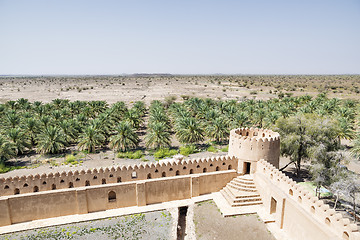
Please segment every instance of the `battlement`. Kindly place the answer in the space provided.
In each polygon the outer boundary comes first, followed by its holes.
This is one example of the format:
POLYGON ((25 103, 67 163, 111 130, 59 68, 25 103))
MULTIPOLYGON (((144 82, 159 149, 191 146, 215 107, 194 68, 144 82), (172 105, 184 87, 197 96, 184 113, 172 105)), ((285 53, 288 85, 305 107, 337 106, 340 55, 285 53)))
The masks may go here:
POLYGON ((360 234, 358 231, 356 224, 351 224, 349 218, 343 218, 341 214, 336 212, 334 209, 330 209, 329 205, 320 200, 310 192, 302 186, 298 184, 276 168, 271 164, 264 160, 260 160, 257 164, 257 173, 262 175, 271 182, 279 188, 286 193, 289 198, 296 202, 296 204, 302 208, 301 212, 305 212, 324 225, 328 227, 328 231, 332 231, 338 236, 344 239, 360 239, 360 234))
POLYGON ((236 157, 241 161, 238 168, 240 169, 244 168, 241 166, 242 162, 252 162, 254 166, 259 159, 264 159, 272 164, 277 167, 279 166, 280 148, 280 137, 279 133, 273 132, 272 130, 256 128, 240 128, 231 130, 230 134, 229 147, 229 156, 236 157))
POLYGON ((0 178, 0 196, 28 193, 52 190, 97 185, 112 183, 116 183, 140 180, 166 177, 184 175, 235 169, 237 165, 237 158, 226 156, 218 156, 216 157, 200 158, 184 160, 177 160, 170 162, 143 163, 134 165, 94 169, 85 169, 81 170, 57 172, 46 174, 40 174, 24 176, 20 176, 5 178, 0 178))
POLYGON ((259 128, 255 128, 251 127, 252 128, 243 128, 235 129, 231 130, 230 135, 231 136, 237 139, 240 139, 244 141, 259 142, 263 142, 268 141, 268 142, 281 140, 280 139, 280 137, 279 133, 273 131, 268 129, 259 128))

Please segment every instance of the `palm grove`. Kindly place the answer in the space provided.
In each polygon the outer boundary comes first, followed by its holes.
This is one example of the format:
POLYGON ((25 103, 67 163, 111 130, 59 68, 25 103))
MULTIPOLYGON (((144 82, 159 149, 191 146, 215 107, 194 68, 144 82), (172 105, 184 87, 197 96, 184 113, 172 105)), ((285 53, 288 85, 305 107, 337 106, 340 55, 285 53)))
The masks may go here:
POLYGON ((143 140, 147 150, 171 147, 173 136, 183 145, 193 147, 197 145, 211 142, 215 144, 227 142, 230 129, 248 126, 253 126, 269 128, 279 132, 282 138, 281 150, 283 155, 289 157, 299 176, 302 163, 309 160, 313 162, 311 170, 315 179, 320 179, 318 183, 328 185, 338 180, 343 173, 341 169, 341 158, 337 152, 341 148, 340 139, 354 140, 354 147, 350 150, 355 158, 360 158, 360 135, 357 131, 359 104, 353 100, 328 99, 325 94, 320 94, 316 98, 306 95, 298 97, 288 97, 276 98, 265 101, 257 100, 238 101, 234 100, 223 101, 210 99, 190 98, 182 102, 167 101, 163 102, 155 100, 148 107, 141 101, 136 102, 130 107, 123 102, 118 102, 110 106, 104 101, 71 101, 57 98, 50 103, 44 103, 37 101, 32 103, 23 98, 0 105, 0 154, 1 162, 5 164, 8 159, 35 151, 41 154, 54 154, 64 152, 74 147, 87 153, 93 153, 101 149, 109 148, 121 152, 139 149, 141 130, 147 132, 143 140))

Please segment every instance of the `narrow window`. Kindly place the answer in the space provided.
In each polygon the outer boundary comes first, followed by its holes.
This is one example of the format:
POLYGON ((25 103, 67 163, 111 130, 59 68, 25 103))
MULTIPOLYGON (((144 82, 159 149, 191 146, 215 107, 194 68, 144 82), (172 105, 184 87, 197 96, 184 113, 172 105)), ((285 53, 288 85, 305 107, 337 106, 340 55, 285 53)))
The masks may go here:
POLYGON ((73 188, 74 187, 72 182, 69 182, 69 188, 73 188))
POLYGON ((199 164, 198 166, 197 164, 196 168, 200 168, 199 164))
POLYGON ((120 183, 121 181, 121 177, 118 177, 117 179, 117 183, 120 183))
POLYGON ((26 183, 22 186, 24 187, 28 187, 28 184, 26 183))
POLYGON ((106 184, 106 179, 102 179, 102 184, 106 184))
POLYGON ((36 186, 33 188, 33 192, 38 192, 39 190, 38 186, 36 186))
POLYGON ((60 182, 60 183, 64 183, 64 182, 63 178, 60 182))
POLYGON ((203 173, 206 173, 207 171, 207 169, 205 168, 203 168, 203 173))
POLYGON ((150 172, 147 176, 147 179, 151 179, 151 174, 150 172))
POLYGON ((311 212, 314 213, 315 213, 315 207, 313 206, 311 206, 311 212))
POLYGON ((229 165, 228 168, 228 170, 231 170, 232 169, 232 165, 229 165))
POLYGON ((193 174, 193 168, 192 170, 191 168, 189 173, 192 174, 193 174))
POLYGON ((162 177, 166 177, 166 172, 162 172, 162 177))
POLYGON ((156 169, 155 172, 156 174, 158 171, 158 169, 156 169))
POLYGON ((52 190, 55 190, 56 189, 56 185, 54 184, 52 184, 52 190))
POLYGON ((220 169, 218 165, 216 168, 216 171, 219 171, 220 169))
POLYGON ((85 186, 90 186, 90 184, 89 180, 86 180, 85 182, 85 186))
POLYGON ((271 199, 270 214, 276 213, 277 203, 277 201, 272 197, 271 199))
POLYGON ((116 200, 116 193, 114 191, 110 191, 108 194, 108 201, 111 202, 115 202, 116 200))
POLYGON ((17 187, 14 191, 14 193, 15 195, 20 194, 20 191, 17 187))
POLYGON ((180 175, 180 171, 178 169, 176 172, 176 176, 180 175))

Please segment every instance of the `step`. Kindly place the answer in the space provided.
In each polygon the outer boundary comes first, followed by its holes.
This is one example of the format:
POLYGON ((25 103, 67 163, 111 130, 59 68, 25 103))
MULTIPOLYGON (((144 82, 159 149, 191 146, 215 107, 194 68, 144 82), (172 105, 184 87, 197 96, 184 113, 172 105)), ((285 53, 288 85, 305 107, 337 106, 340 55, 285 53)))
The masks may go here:
POLYGON ((233 182, 237 182, 243 184, 250 185, 254 185, 256 184, 252 181, 244 181, 243 179, 235 178, 231 181, 233 182))
POLYGON ((230 199, 235 199, 236 197, 236 195, 228 188, 224 188, 223 191, 228 195, 230 199))
POLYGON ((234 203, 230 205, 233 207, 247 206, 256 205, 261 205, 262 203, 262 201, 259 201, 255 202, 248 202, 234 203))
POLYGON ((228 203, 230 205, 234 204, 233 203, 233 199, 232 201, 231 195, 230 197, 229 195, 226 191, 222 190, 220 192, 225 199, 228 203))
POLYGON ((237 199, 233 201, 234 203, 247 202, 257 202, 261 201, 260 202, 262 201, 261 197, 248 197, 250 198, 245 198, 237 199))
POLYGON ((229 191, 224 189, 220 191, 222 195, 231 206, 242 206, 255 205, 262 204, 261 198, 259 197, 250 197, 252 196, 245 198, 235 199, 232 197, 232 193, 229 191))
POLYGON ((257 191, 256 188, 249 188, 243 187, 233 184, 231 182, 227 184, 228 187, 233 188, 239 191, 251 192, 255 192, 257 191))
POLYGON ((242 175, 244 176, 239 176, 235 179, 239 179, 250 182, 253 182, 253 178, 251 177, 246 176, 242 175))
POLYGON ((227 187, 223 188, 226 189, 228 191, 230 191, 232 196, 237 199, 251 197, 260 197, 260 195, 256 192, 251 192, 239 191, 233 188, 227 187))
POLYGON ((232 184, 237 185, 241 187, 248 188, 256 188, 255 184, 248 184, 240 183, 236 181, 231 181, 232 184))

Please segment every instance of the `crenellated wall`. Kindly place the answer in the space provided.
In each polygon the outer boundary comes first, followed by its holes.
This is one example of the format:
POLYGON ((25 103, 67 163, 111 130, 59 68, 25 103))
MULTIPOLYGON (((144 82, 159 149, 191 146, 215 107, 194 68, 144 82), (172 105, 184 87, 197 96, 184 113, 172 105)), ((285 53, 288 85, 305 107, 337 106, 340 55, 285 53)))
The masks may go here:
POLYGON ((280 147, 280 135, 277 133, 270 130, 265 129, 253 128, 241 128, 237 129, 231 130, 230 135, 228 156, 239 158, 238 169, 238 173, 246 173, 246 165, 243 164, 247 162, 251 163, 251 168, 250 173, 254 173, 256 168, 256 162, 263 159, 269 162, 278 168, 279 167, 280 147))
POLYGON ((310 192, 295 182, 271 164, 263 159, 257 162, 257 170, 253 177, 257 188, 262 198, 265 208, 269 210, 269 213, 274 215, 277 223, 281 229, 284 229, 291 238, 300 240, 307 239, 341 239, 360 240, 360 233, 358 232, 356 224, 350 224, 350 220, 342 217, 341 213, 337 213, 321 200, 316 197, 310 192))
POLYGON ((96 169, 88 170, 61 172, 52 173, 32 176, 34 175, 10 178, 0 178, 0 196, 4 196, 61 189, 73 188, 106 184, 113 183, 127 182, 141 180, 183 175, 194 174, 206 172, 213 172, 234 169, 237 167, 237 161, 234 157, 224 156, 219 157, 214 157, 193 159, 174 162, 160 163, 144 163, 138 165, 96 169))
POLYGON ((237 175, 236 170, 225 170, 207 173, 191 174, 186 175, 142 180, 130 182, 109 184, 48 191, 7 196, 0 197, 0 226, 2 226, 39 219, 102 211, 110 209, 132 206, 141 206, 168 201, 186 199, 208 193, 218 191, 222 188, 237 175))

